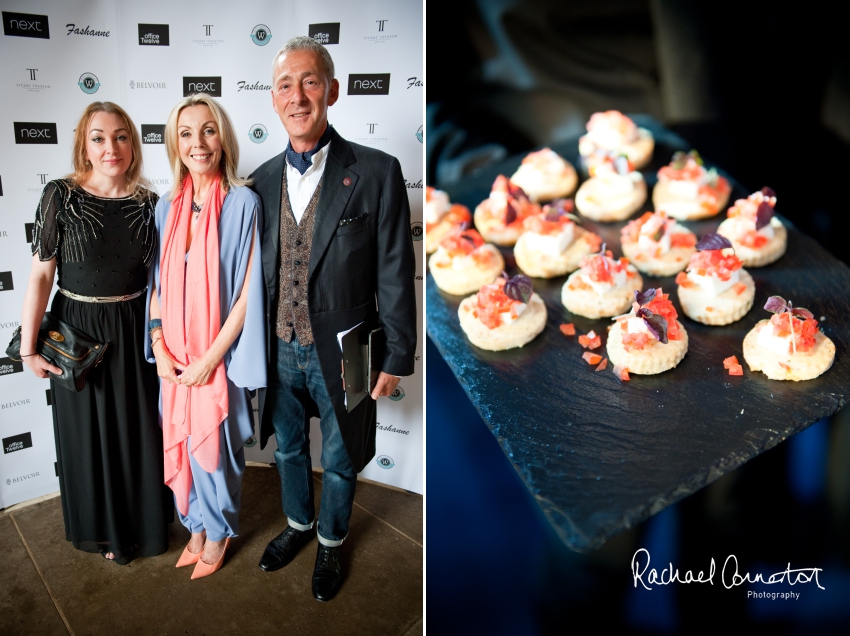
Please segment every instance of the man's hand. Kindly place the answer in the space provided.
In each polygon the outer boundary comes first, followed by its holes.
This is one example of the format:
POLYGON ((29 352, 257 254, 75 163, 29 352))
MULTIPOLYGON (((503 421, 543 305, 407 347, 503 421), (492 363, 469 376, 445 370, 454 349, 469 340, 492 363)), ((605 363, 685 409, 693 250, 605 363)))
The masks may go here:
POLYGON ((372 399, 376 400, 381 396, 389 396, 394 392, 400 380, 398 376, 391 375, 381 371, 371 394, 372 399))

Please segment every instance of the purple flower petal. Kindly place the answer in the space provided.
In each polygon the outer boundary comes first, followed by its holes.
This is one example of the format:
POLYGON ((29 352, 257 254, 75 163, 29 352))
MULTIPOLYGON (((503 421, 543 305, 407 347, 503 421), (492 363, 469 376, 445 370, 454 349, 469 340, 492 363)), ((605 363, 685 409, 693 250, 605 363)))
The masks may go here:
POLYGON ((525 303, 529 301, 533 292, 532 282, 527 276, 520 274, 512 278, 505 283, 504 292, 509 298, 525 303))
POLYGON ((517 211, 512 201, 508 201, 507 204, 504 223, 507 225, 515 221, 517 217, 517 211))
POLYGON ((791 313, 796 317, 806 319, 814 319, 813 314, 808 310, 804 308, 792 308, 791 313))
POLYGON ((769 224, 773 214, 773 207, 765 201, 764 201, 759 204, 756 217, 756 228, 759 229, 769 224))
POLYGON ((727 238, 715 233, 711 233, 702 237, 697 244, 695 248, 699 251, 716 250, 732 247, 731 243, 727 238))
POLYGON ((656 295, 656 288, 650 288, 642 292, 638 290, 634 291, 635 300, 641 307, 645 305, 654 299, 656 295))
POLYGON ((787 310, 787 306, 786 302, 782 297, 776 296, 771 296, 767 301, 764 307, 764 309, 772 313, 781 313, 787 310))
POLYGON ((667 335, 668 329, 668 325, 667 321, 663 316, 656 314, 645 308, 641 308, 636 312, 636 316, 642 318, 645 325, 650 334, 657 340, 663 344, 668 344, 668 339, 667 335))
POLYGON ((761 189, 762 194, 766 197, 770 198, 771 197, 776 197, 776 193, 775 192, 772 188, 769 187, 765 187, 761 189))

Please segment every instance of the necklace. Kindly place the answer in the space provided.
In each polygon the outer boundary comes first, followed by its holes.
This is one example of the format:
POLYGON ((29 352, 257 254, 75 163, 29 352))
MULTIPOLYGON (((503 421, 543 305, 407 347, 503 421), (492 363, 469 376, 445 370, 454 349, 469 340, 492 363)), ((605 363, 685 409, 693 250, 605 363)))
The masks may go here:
POLYGON ((196 214, 199 214, 201 211, 201 206, 192 201, 191 204, 192 211, 196 214))

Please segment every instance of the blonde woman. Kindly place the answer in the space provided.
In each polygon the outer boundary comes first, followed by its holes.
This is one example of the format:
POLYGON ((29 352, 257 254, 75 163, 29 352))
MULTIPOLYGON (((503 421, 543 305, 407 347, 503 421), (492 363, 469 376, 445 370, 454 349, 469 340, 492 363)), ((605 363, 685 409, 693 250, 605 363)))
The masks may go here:
POLYGON ((159 247, 149 303, 150 352, 160 377, 166 484, 172 489, 181 521, 192 535, 176 566, 194 565, 193 579, 211 574, 221 567, 229 540, 238 534, 241 482, 245 465, 243 445, 253 434, 253 414, 247 392, 266 385, 262 263, 257 239, 261 212, 259 199, 237 175, 238 147, 230 119, 218 103, 205 93, 184 98, 170 113, 165 130, 166 148, 174 176, 174 186, 169 196, 160 200, 155 210, 159 247))
POLYGON ((109 344, 102 362, 88 375, 83 391, 75 393, 50 380, 57 462, 66 537, 79 550, 98 553, 122 565, 136 557, 158 555, 168 550, 167 523, 174 518, 167 489, 162 486, 162 440, 157 416, 157 377, 144 358, 147 273, 157 250, 153 219, 158 196, 149 190, 143 176, 140 136, 126 112, 112 102, 96 102, 87 107, 74 130, 73 175, 47 183, 37 209, 32 240, 32 269, 23 307, 21 353, 26 365, 41 379, 62 372, 35 352, 37 335, 57 271, 59 288, 51 307, 52 314, 96 340, 109 344))

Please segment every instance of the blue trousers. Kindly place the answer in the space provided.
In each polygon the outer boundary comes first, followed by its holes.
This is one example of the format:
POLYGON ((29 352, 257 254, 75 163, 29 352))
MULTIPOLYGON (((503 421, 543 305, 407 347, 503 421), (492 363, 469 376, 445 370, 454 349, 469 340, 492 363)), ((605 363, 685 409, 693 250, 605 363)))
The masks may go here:
POLYGON ((189 498, 189 515, 178 514, 181 522, 190 532, 197 533, 206 530, 206 538, 212 541, 218 541, 238 535, 238 519, 241 495, 241 483, 245 468, 244 450, 241 444, 238 451, 233 453, 225 438, 226 423, 219 426, 219 439, 221 455, 217 469, 212 473, 207 473, 196 461, 191 453, 191 435, 187 439, 192 477, 192 486, 189 498))
POLYGON ((322 439, 321 463, 324 473, 318 527, 318 541, 329 546, 339 546, 347 535, 355 491, 356 475, 343 443, 337 420, 322 375, 314 345, 301 346, 294 337, 289 343, 276 338, 273 344, 273 353, 276 357, 276 365, 271 365, 266 408, 271 408, 277 445, 275 458, 281 481, 283 510, 291 527, 302 531, 311 529, 316 519, 314 501, 312 466, 309 435, 310 424, 303 401, 309 395, 319 407, 322 439))

